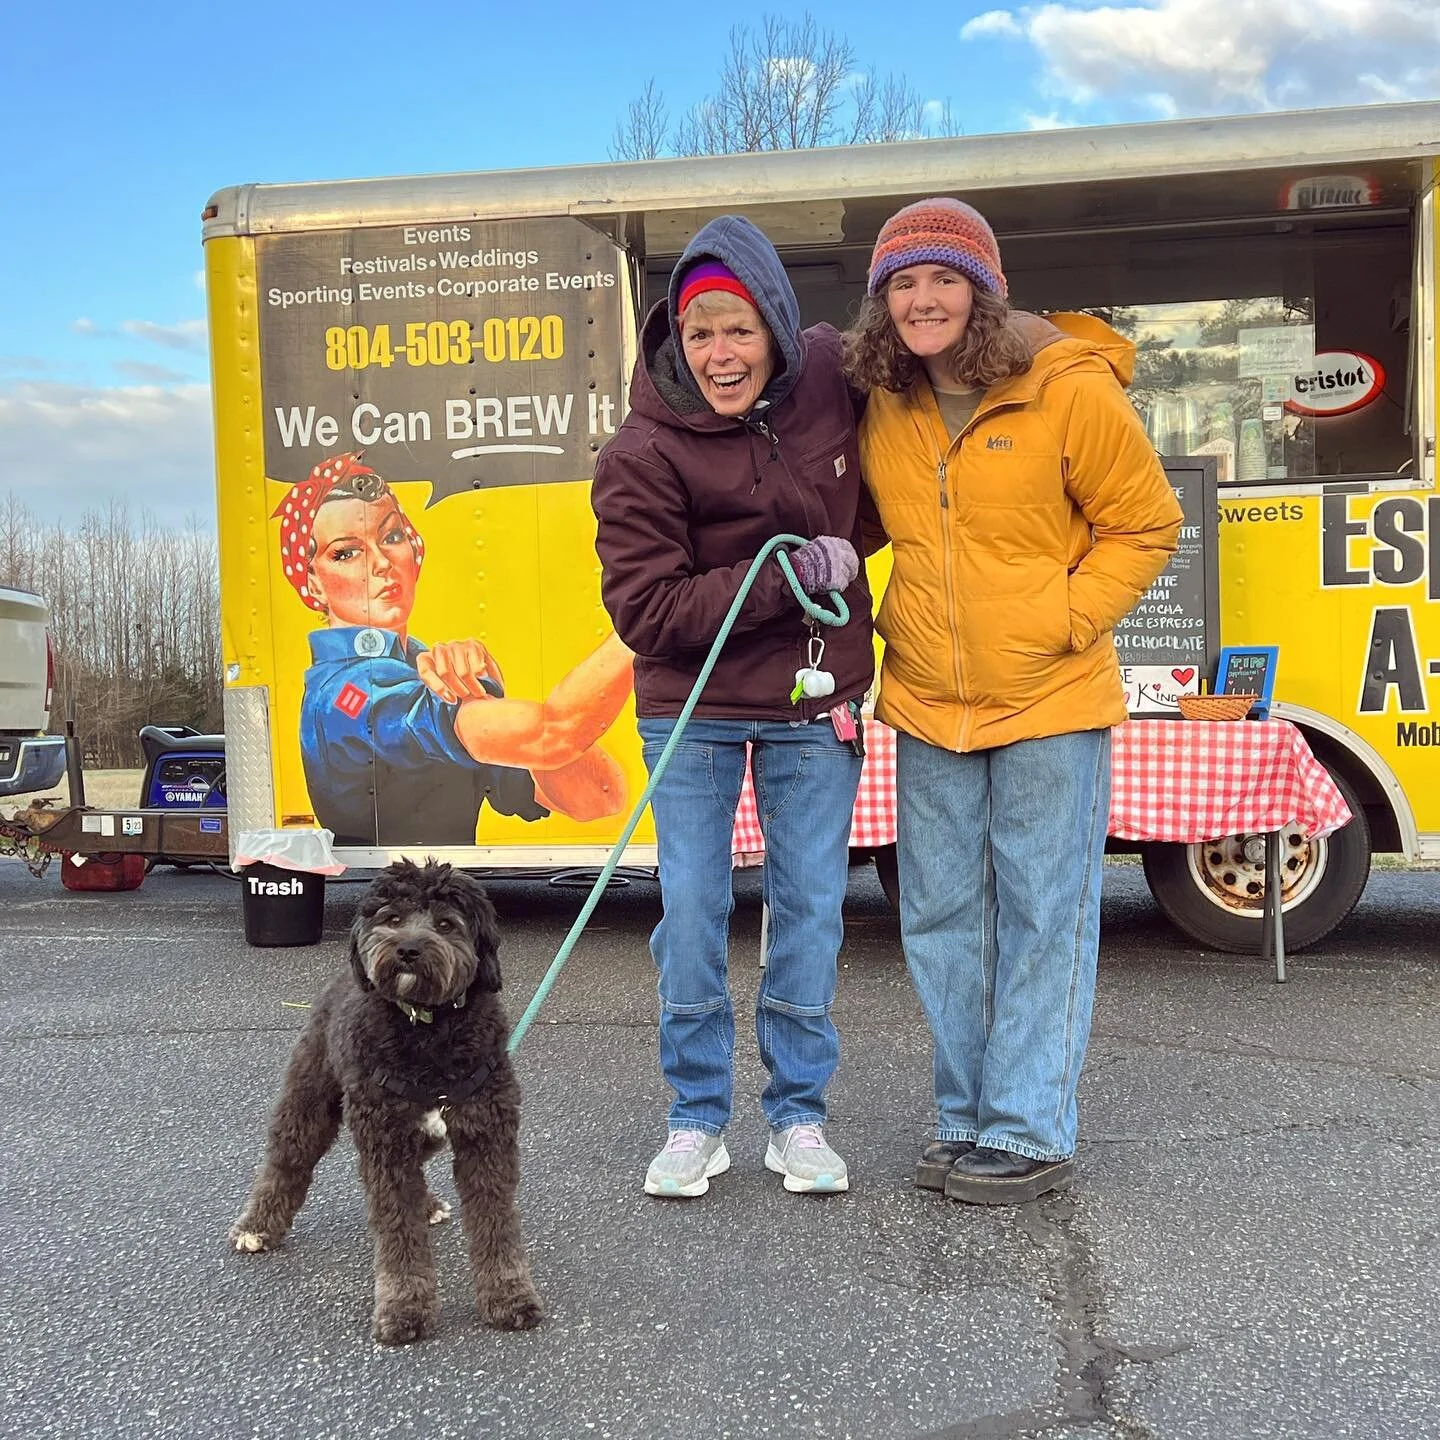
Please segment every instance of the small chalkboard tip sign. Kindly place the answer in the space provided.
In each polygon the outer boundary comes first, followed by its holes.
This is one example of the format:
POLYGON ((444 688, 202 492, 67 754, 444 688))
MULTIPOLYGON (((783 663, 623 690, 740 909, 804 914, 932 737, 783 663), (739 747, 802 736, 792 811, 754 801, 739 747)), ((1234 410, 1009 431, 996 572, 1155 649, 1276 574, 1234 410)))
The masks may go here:
POLYGON ((1218 660, 1214 693, 1218 695, 1254 694, 1259 697, 1251 713, 1257 719, 1267 719, 1273 695, 1278 652, 1278 646, 1228 646, 1221 649, 1218 660))

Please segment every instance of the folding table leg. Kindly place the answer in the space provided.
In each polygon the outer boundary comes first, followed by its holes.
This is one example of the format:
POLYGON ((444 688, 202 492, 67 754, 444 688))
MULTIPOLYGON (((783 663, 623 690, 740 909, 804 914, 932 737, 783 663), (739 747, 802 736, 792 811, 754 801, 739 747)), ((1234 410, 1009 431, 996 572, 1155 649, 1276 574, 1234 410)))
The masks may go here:
POLYGON ((1284 983, 1286 979, 1285 966, 1282 880, 1280 863, 1281 835, 1279 831, 1271 831, 1265 836, 1265 893, 1262 924, 1262 958, 1273 953, 1277 983, 1284 983))

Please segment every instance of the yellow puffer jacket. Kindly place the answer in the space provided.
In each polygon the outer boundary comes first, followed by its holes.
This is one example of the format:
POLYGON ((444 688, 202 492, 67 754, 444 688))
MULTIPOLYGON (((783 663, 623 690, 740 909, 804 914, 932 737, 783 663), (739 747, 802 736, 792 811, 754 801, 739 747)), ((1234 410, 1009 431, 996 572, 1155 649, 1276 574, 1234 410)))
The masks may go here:
POLYGON ((1031 370, 990 387, 967 428, 951 443, 928 383, 902 395, 877 390, 870 395, 861 431, 862 472, 893 548, 893 571, 875 626, 885 641, 877 717, 893 727, 951 751, 973 751, 1023 740, 1119 724, 1128 716, 1111 631, 1161 572, 1177 545, 1182 510, 1123 387, 1133 375, 1134 346, 1098 319, 1075 314, 1040 318, 1018 313, 1012 320, 1032 347, 1031 370))

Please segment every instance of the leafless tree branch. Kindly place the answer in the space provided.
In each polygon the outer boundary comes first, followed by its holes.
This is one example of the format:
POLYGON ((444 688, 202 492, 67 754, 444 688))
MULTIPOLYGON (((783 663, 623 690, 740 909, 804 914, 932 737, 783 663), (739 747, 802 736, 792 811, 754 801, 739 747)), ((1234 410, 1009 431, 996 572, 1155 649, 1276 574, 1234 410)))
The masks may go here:
POLYGON ((855 50, 848 38, 820 28, 808 11, 798 21, 767 14, 758 30, 743 24, 732 29, 715 90, 682 114, 670 129, 653 78, 617 127, 611 154, 617 159, 649 158, 662 153, 702 155, 811 148, 831 144, 870 143, 960 133, 950 116, 948 101, 937 113, 901 75, 877 76, 872 68, 857 74, 855 50))

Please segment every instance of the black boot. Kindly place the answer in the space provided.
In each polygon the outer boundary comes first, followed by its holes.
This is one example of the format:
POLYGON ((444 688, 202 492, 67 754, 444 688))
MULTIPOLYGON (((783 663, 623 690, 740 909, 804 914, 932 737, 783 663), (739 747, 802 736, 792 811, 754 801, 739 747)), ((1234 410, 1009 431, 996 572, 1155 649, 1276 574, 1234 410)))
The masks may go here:
POLYGON ((985 1147, 975 1147, 955 1162, 945 1182, 944 1191, 948 1198, 974 1204, 1017 1204, 1032 1201, 1045 1193, 1067 1190, 1073 1177, 1073 1157, 1053 1161, 1037 1160, 1015 1152, 985 1147))
POLYGON ((920 1188, 941 1192, 945 1191, 947 1178, 956 1160, 974 1150, 974 1143, 970 1141, 937 1140, 926 1144, 915 1170, 915 1185, 920 1188))

